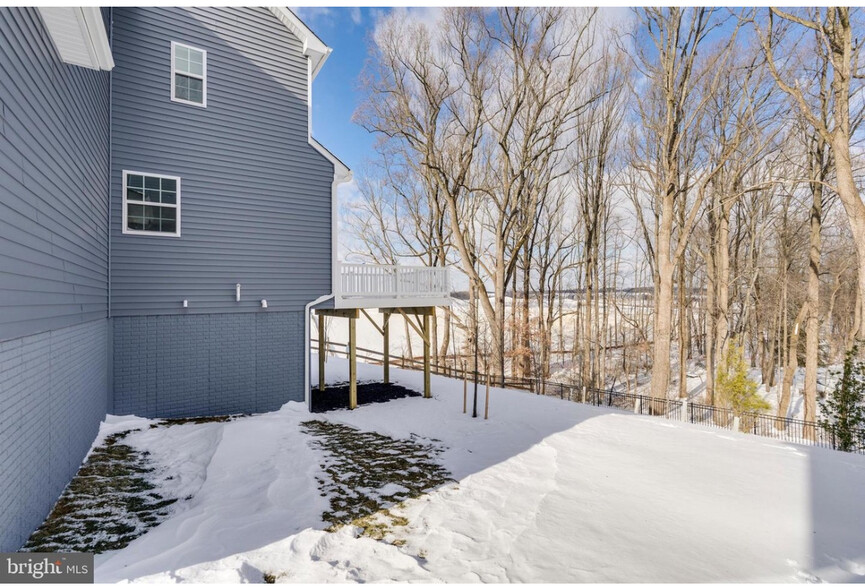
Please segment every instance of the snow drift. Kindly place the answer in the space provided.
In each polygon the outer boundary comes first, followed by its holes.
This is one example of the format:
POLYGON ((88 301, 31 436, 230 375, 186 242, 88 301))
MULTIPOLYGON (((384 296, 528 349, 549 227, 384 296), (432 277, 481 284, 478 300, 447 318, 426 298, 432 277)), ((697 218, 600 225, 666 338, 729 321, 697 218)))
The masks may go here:
MULTIPOLYGON (((516 391, 493 389, 489 421, 462 414, 462 383, 433 376, 434 399, 409 398, 314 417, 402 439, 415 435, 438 440, 446 449, 438 458, 457 481, 398 507, 409 523, 398 530, 399 545, 358 536, 351 526, 329 534, 320 516, 329 502, 316 485, 322 456, 299 425, 312 417, 300 403, 289 403, 277 412, 209 425, 184 425, 185 433, 137 437, 156 460, 179 471, 175 492, 192 494, 171 518, 124 549, 97 557, 96 578, 100 583, 126 580, 210 582, 261 581, 266 574, 287 582, 397 581, 446 582, 643 582, 865 581, 865 458, 676 422, 615 412, 516 391)), ((418 390, 423 374, 392 369, 396 382, 418 390)), ((327 368, 330 381, 345 379, 346 363, 330 358, 327 368)), ((142 419, 112 417, 105 429, 140 426, 142 419)), ((379 367, 359 365, 360 378, 379 378, 379 367)))

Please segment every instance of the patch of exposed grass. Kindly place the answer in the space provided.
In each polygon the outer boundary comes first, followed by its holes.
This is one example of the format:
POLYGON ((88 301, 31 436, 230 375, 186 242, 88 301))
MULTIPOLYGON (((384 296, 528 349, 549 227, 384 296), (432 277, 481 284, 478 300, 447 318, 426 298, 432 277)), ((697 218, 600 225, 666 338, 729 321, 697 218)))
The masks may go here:
MULTIPOLYGON (((169 507, 178 499, 162 496, 157 485, 164 479, 169 481, 172 477, 161 478, 152 465, 149 452, 136 450, 121 441, 138 429, 134 429, 108 436, 102 446, 95 448, 65 490, 44 522, 29 538, 21 551, 100 552, 120 549, 164 520, 170 513, 169 507)), ((170 426, 232 421, 247 415, 222 416, 164 419, 150 425, 151 429, 170 426)))
POLYGON ((226 415, 212 416, 196 417, 174 418, 168 418, 162 419, 157 423, 149 425, 151 429, 164 426, 172 426, 190 424, 201 424, 215 422, 230 422, 250 415, 244 414, 237 414, 235 415, 226 415))
POLYGON ((103 445, 94 449, 65 490, 45 521, 29 538, 21 551, 100 552, 119 549, 161 522, 169 514, 169 508, 177 499, 163 497, 154 483, 154 468, 150 466, 149 452, 140 452, 121 442, 132 430, 108 436, 103 445))
MULTIPOLYGON (((348 426, 324 421, 313 420, 301 423, 305 432, 315 437, 314 445, 324 450, 327 456, 321 466, 324 474, 317 480, 322 496, 330 496, 330 509, 323 514, 323 520, 329 524, 328 531, 335 531, 345 524, 359 527, 362 535, 384 542, 395 528, 408 525, 408 519, 390 510, 407 499, 415 498, 453 480, 448 471, 435 460, 443 449, 439 445, 421 440, 417 437, 407 440, 400 440, 373 432, 361 431, 348 426)), ((405 542, 397 540, 391 543, 398 545, 405 542)))

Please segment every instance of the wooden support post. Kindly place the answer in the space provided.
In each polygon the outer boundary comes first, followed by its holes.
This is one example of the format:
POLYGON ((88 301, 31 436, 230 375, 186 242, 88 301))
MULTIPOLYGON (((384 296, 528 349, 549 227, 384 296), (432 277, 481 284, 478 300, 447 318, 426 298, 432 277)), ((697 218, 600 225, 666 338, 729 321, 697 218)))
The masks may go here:
POLYGON ((357 406, 357 385, 356 336, 356 317, 350 317, 349 320, 349 383, 349 408, 354 410, 357 406))
POLYGON ((321 314, 318 314, 318 338, 319 342, 318 349, 319 387, 319 391, 324 391, 325 387, 325 356, 327 348, 327 342, 325 332, 325 316, 321 314))
POLYGON ((390 365, 389 344, 389 323, 390 313, 385 313, 383 316, 383 371, 384 383, 386 384, 390 383, 389 370, 390 365))
POLYGON ((424 398, 431 398, 430 367, 430 339, 429 324, 430 322, 428 314, 423 314, 423 331, 424 335, 423 339, 424 383, 424 398))

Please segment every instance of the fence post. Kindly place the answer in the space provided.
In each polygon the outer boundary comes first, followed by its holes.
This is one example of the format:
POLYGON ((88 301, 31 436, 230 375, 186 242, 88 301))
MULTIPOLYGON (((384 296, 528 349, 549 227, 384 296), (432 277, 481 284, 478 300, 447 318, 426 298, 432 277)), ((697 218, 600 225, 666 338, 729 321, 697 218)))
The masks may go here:
POLYGON ((641 396, 637 395, 634 400, 634 413, 637 414, 641 414, 642 410, 641 409, 641 396))
POLYGON ((583 385, 582 388, 582 403, 586 404, 586 398, 587 390, 585 385, 583 385))
POLYGON ((560 385, 560 399, 564 399, 564 386, 561 382, 560 385))
POLYGON ((740 432, 740 417, 738 416, 734 416, 732 426, 732 430, 735 431, 740 432))
POLYGON ((684 397, 681 401, 681 420, 687 423, 688 419, 688 399, 684 397))

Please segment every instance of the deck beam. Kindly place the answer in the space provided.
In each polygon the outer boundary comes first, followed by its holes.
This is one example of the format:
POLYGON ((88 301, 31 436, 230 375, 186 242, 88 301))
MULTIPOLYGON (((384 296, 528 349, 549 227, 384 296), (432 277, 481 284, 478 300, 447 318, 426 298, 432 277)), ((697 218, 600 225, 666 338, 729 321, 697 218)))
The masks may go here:
POLYGON ((317 315, 345 318, 355 318, 355 319, 359 317, 359 310, 356 308, 349 309, 316 309, 315 311, 317 315))
POLYGON ((380 308, 379 312, 383 314, 391 314, 394 312, 400 312, 415 315, 422 316, 426 315, 431 316, 435 313, 435 306, 424 306, 422 307, 396 307, 380 308))

